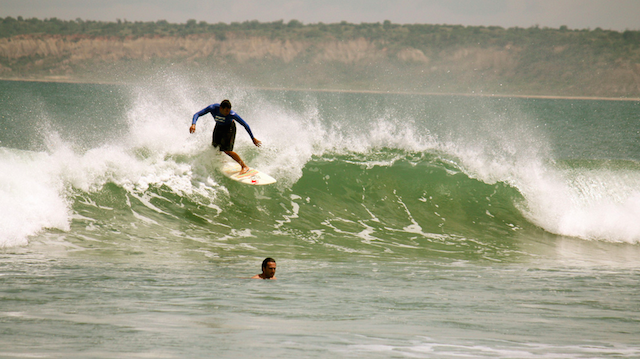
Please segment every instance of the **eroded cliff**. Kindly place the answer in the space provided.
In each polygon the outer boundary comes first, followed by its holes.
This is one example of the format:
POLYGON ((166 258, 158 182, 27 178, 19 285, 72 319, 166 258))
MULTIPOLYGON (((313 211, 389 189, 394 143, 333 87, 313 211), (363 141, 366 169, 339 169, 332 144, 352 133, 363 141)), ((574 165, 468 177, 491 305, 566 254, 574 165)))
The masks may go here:
POLYGON ((79 81, 110 80, 107 68, 120 68, 117 80, 125 81, 143 73, 147 75, 170 65, 179 66, 182 71, 224 71, 238 76, 248 85, 260 86, 403 91, 521 93, 567 95, 620 96, 638 96, 640 92, 640 64, 622 60, 609 62, 601 61, 587 64, 565 53, 565 48, 556 46, 548 49, 548 55, 533 59, 526 47, 509 44, 505 46, 455 46, 442 49, 399 47, 392 43, 361 38, 345 40, 330 39, 288 40, 256 36, 236 36, 229 34, 223 39, 210 35, 127 37, 100 37, 81 35, 24 35, 0 39, 0 76, 6 78, 54 78, 79 81))

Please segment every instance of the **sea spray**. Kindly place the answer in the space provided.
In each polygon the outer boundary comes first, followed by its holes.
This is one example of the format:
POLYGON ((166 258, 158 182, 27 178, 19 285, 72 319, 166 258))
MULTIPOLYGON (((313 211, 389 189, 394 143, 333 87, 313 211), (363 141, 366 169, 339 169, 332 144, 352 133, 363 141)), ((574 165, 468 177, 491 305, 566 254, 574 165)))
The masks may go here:
POLYGON ((9 247, 28 244, 28 236, 37 234, 42 228, 54 228, 62 230, 69 230, 69 204, 65 195, 66 191, 64 184, 61 178, 61 169, 55 158, 47 154, 27 151, 0 148, 0 247, 9 247))
POLYGON ((444 146, 445 150, 459 158, 461 165, 470 176, 479 178, 486 183, 504 182, 518 189, 524 199, 516 205, 531 222, 552 233, 585 239, 632 243, 640 243, 640 203, 638 199, 640 195, 640 172, 636 161, 615 161, 613 165, 607 160, 577 161, 564 161, 551 151, 549 128, 542 130, 539 121, 535 121, 513 107, 501 111, 491 112, 481 105, 474 109, 475 116, 470 116, 444 146))
POLYGON ((533 187, 524 191, 529 200, 523 209, 523 213, 534 222, 552 233, 592 240, 600 240, 616 242, 640 243, 640 189, 640 174, 637 163, 619 161, 612 165, 606 161, 597 161, 590 164, 590 168, 576 167, 563 163, 549 169, 549 175, 543 180, 539 176, 533 187))
MULTIPOLYGON (((163 238, 207 236, 212 241, 248 230, 266 236, 283 235, 295 241, 301 238, 347 250, 375 251, 380 248, 410 255, 401 248, 480 242, 490 251, 512 250, 498 238, 514 238, 515 232, 533 238, 543 231, 593 240, 637 243, 638 233, 632 222, 637 212, 637 167, 632 159, 620 168, 603 164, 590 167, 578 162, 566 167, 560 148, 576 148, 576 143, 558 144, 554 128, 563 125, 531 112, 528 101, 481 98, 311 92, 244 89, 231 82, 213 86, 190 82, 176 75, 165 75, 144 84, 126 86, 115 94, 112 88, 93 87, 86 94, 114 104, 98 116, 83 112, 80 128, 72 105, 48 103, 42 116, 52 124, 41 127, 40 143, 24 154, 13 148, 4 148, 3 166, 7 167, 2 195, 13 205, 2 208, 14 214, 31 212, 17 204, 17 198, 30 196, 29 187, 15 186, 23 178, 31 178, 51 204, 36 222, 26 215, 14 219, 11 228, 25 228, 4 241, 5 246, 28 243, 28 238, 47 228, 73 229, 69 236, 81 236, 85 228, 100 228, 101 220, 134 238, 144 225, 163 238), (216 172, 211 142, 212 118, 200 118, 195 135, 188 132, 194 111, 228 97, 264 145, 257 149, 242 128, 238 129, 236 149, 250 165, 271 174, 279 180, 276 186, 257 190, 229 183, 216 172), (15 165, 20 177, 6 175, 15 165), (343 242, 345 236, 366 242, 343 242), (32 167, 46 170, 31 176, 32 167), (194 228, 184 232, 184 221, 194 228)), ((81 91, 70 85, 64 91, 81 91)), ((610 147, 602 155, 614 152, 610 147)))

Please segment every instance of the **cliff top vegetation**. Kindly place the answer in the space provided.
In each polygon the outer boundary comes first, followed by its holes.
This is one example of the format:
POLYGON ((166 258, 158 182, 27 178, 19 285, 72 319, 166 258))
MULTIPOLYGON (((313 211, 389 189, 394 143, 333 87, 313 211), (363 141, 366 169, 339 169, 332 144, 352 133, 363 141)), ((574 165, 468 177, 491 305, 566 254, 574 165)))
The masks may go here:
MULTIPOLYGON (((640 31, 617 31, 597 29, 542 28, 538 26, 526 28, 513 27, 422 24, 366 23, 354 24, 346 22, 304 24, 297 20, 268 22, 250 21, 212 24, 190 20, 180 25, 163 20, 151 22, 119 20, 113 22, 5 17, 0 19, 0 54, 0 74, 13 77, 54 75, 95 77, 100 66, 120 66, 131 69, 136 63, 149 70, 152 64, 178 63, 185 68, 212 67, 234 73, 259 86, 286 86, 359 89, 409 87, 416 90, 429 91, 469 92, 478 90, 494 92, 615 96, 638 96, 640 92, 640 31)), ((136 71, 113 71, 106 69, 105 73, 131 73, 136 71)))
POLYGON ((220 40, 224 40, 229 36, 256 36, 276 39, 298 41, 348 40, 358 38, 363 38, 373 41, 382 41, 391 46, 413 47, 418 49, 429 48, 433 50, 455 46, 499 47, 512 45, 529 47, 541 44, 556 46, 575 45, 587 46, 599 53, 607 52, 613 57, 626 57, 640 48, 640 31, 629 30, 622 32, 599 29, 589 29, 573 30, 561 25, 559 29, 534 27, 526 28, 504 28, 496 26, 473 26, 417 24, 394 24, 389 21, 381 23, 366 23, 354 24, 345 22, 328 24, 320 23, 304 24, 297 20, 268 22, 252 21, 210 24, 203 21, 190 20, 183 24, 170 23, 164 20, 154 22, 126 21, 106 22, 77 19, 68 21, 55 18, 41 19, 33 18, 25 19, 19 16, 0 19, 0 39, 22 35, 80 35, 92 37, 118 37, 122 38, 160 36, 214 35, 220 40))

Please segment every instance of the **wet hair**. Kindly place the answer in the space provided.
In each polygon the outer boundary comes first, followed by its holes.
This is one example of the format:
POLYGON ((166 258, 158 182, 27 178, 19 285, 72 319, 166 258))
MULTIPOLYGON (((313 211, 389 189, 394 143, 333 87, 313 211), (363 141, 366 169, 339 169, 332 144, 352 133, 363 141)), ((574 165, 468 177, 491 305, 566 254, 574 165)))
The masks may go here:
POLYGON ((267 264, 271 262, 276 263, 276 261, 272 258, 269 257, 265 259, 264 260, 262 263, 262 269, 264 270, 267 266, 267 264))
POLYGON ((229 100, 226 99, 224 100, 220 103, 220 108, 231 108, 231 104, 229 100))

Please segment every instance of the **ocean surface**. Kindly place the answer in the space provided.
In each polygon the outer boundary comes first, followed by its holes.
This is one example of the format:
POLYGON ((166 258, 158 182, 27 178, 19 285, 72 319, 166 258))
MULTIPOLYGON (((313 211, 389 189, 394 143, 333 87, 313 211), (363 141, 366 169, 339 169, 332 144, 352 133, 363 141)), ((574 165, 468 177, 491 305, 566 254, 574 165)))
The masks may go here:
POLYGON ((8 358, 310 358, 640 358, 640 102, 590 100, 265 90, 249 89, 220 77, 195 83, 177 75, 163 74, 144 83, 124 85, 48 83, 0 81, 0 357, 8 358), (208 115, 199 119, 195 135, 188 131, 194 112, 227 97, 264 146, 256 148, 243 128, 239 126, 235 149, 249 165, 272 175, 279 182, 269 186, 246 186, 227 179, 216 169, 220 158, 210 145, 214 120, 208 115), (277 259, 277 281, 252 280, 265 256, 277 259))

